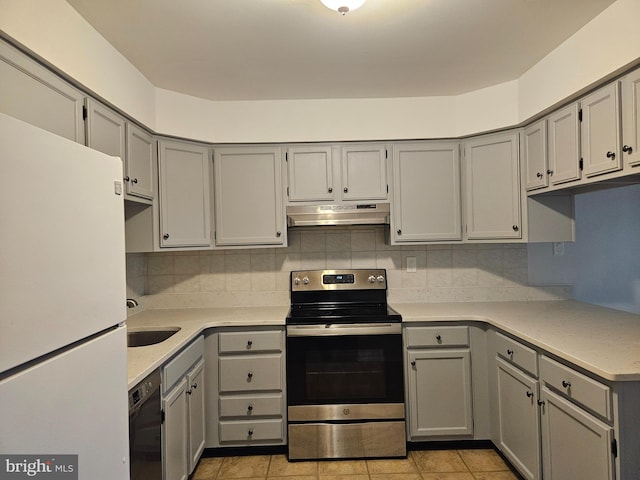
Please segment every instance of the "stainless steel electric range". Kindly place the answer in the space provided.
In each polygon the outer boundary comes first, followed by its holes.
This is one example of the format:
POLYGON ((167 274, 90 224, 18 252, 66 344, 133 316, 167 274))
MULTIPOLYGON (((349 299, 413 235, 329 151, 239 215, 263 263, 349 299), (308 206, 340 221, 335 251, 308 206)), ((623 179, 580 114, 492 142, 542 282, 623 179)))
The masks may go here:
POLYGON ((343 270, 291 271, 291 308, 286 320, 287 338, 287 390, 289 459, 406 457, 406 445, 401 323, 401 316, 387 305, 387 286, 386 271, 382 269, 351 269, 343 270))

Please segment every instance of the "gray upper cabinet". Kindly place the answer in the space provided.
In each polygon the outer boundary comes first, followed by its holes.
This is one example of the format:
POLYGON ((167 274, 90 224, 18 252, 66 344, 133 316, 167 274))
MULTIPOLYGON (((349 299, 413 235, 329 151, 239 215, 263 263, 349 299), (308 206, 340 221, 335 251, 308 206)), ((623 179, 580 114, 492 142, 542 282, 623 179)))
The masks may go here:
POLYGON ((108 155, 120 157, 123 162, 126 155, 126 144, 125 119, 118 115, 107 107, 89 98, 87 101, 87 146, 108 155))
POLYGON ((215 239, 216 245, 225 246, 260 245, 282 246, 286 244, 286 227, 284 211, 282 184, 282 155, 280 147, 266 146, 268 147, 232 147, 215 149, 214 160, 215 223, 216 227, 215 239))
POLYGON ((159 199, 161 247, 211 247, 211 222, 210 207, 211 203, 210 186, 210 164, 208 148, 200 145, 184 142, 161 140, 159 144, 159 199))
POLYGON ((526 177, 526 190, 529 191, 547 187, 549 182, 547 147, 547 131, 546 120, 544 119, 526 128, 523 133, 523 147, 525 159, 526 177))
POLYGON ((416 143, 414 144, 396 144, 393 148, 393 183, 393 240, 398 243, 409 242, 462 240, 461 219, 459 143, 416 143))
POLYGON ((149 202, 153 197, 153 163, 155 159, 155 143, 152 136, 139 127, 129 122, 109 108, 92 99, 87 99, 87 146, 109 155, 121 157, 123 164, 123 178, 125 185, 125 196, 126 200, 149 202))
POLYGON ((622 131, 623 136, 622 147, 622 154, 624 159, 625 165, 630 166, 640 165, 640 68, 625 76, 622 80, 622 122, 623 126, 622 131))
POLYGON ((347 145, 342 147, 342 199, 347 201, 354 200, 388 200, 387 167, 387 152, 386 145, 380 144, 361 144, 359 145, 347 145))
POLYGON ((4 113, 51 132, 81 144, 85 144, 85 135, 83 113, 85 95, 39 64, 29 58, 0 39, 0 76, 2 87, 0 91, 0 112, 4 113))
POLYGON ((548 159, 549 167, 547 171, 552 186, 581 179, 580 160, 580 138, 579 105, 575 103, 550 115, 548 119, 548 159))
POLYGON ((614 82, 581 99, 582 119, 582 155, 584 163, 584 173, 588 177, 616 171, 622 169, 622 163, 620 143, 620 117, 618 83, 614 82))
POLYGON ((139 201, 140 198, 150 200, 154 199, 153 168, 156 157, 156 143, 151 135, 139 127, 131 123, 127 122, 126 128, 127 140, 127 152, 125 164, 126 199, 139 201))
POLYGON ((332 158, 332 147, 320 145, 303 145, 287 147, 286 158, 289 184, 288 189, 288 197, 291 202, 308 201, 334 201, 336 194, 336 189, 334 185, 332 158))
POLYGON ((466 237, 471 240, 492 239, 517 239, 522 237, 520 192, 520 179, 518 133, 505 133, 501 134, 478 137, 465 143, 465 185, 466 205, 465 215, 466 225, 466 237))

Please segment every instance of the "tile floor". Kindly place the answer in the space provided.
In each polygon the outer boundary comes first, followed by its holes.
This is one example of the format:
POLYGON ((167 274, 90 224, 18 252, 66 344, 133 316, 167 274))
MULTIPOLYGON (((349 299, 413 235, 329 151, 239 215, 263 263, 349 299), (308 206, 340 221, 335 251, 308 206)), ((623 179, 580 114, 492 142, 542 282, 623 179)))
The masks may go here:
POLYGON ((466 449, 464 450, 430 450, 409 452, 407 459, 374 460, 309 461, 288 462, 285 454, 273 455, 219 457, 202 458, 191 480, 229 480, 233 479, 256 480, 422 480, 518 480, 519 478, 493 449, 466 449))

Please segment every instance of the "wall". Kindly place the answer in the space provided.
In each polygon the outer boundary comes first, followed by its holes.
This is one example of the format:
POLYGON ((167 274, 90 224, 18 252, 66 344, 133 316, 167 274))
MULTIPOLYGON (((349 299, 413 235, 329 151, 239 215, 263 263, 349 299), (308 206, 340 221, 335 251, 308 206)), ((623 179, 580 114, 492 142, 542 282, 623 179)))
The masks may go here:
POLYGON ((564 255, 554 257, 552 244, 533 244, 529 246, 529 277, 531 284, 574 284, 574 299, 640 314, 640 214, 637 209, 640 204, 640 184, 576 195, 575 199, 576 243, 566 243, 564 255))
POLYGON ((421 302, 543 300, 569 298, 571 293, 567 286, 531 288, 527 283, 527 245, 518 244, 444 245, 400 247, 386 245, 383 227, 325 229, 289 230, 289 247, 277 249, 232 250, 161 253, 128 256, 128 284, 131 292, 144 282, 147 295, 141 299, 146 308, 194 307, 263 305, 289 305, 289 271, 299 269, 348 268, 387 268, 390 302, 421 302), (406 257, 416 257, 417 273, 406 273, 406 257))
POLYGON ((618 0, 573 36, 519 78, 507 83, 453 97, 441 97, 250 102, 212 102, 156 88, 63 0, 0 0, 0 29, 147 126, 161 133, 217 143, 244 142, 278 142, 324 140, 372 140, 457 137, 515 125, 552 106, 578 91, 588 88, 606 76, 640 59, 640 30, 636 26, 640 13, 640 0, 618 0))

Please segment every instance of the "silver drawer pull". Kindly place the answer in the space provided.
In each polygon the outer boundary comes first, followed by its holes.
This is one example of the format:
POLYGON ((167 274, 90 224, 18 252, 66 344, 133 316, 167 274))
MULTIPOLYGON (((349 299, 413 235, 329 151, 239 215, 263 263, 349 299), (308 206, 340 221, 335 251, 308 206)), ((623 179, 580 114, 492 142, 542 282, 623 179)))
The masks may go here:
POLYGON ((435 340, 439 343, 442 343, 442 338, 440 334, 437 334, 435 338, 437 339, 435 340))
POLYGON ((535 394, 531 391, 527 391, 526 394, 526 395, 528 398, 532 398, 534 395, 535 394))
POLYGON ((249 382, 250 381, 251 381, 253 376, 253 372, 248 372, 247 377, 249 382))
POLYGON ((247 341, 247 347, 245 348, 250 349, 251 349, 253 344, 252 340, 248 340, 250 341, 247 341))
POLYGON ((248 436, 250 437, 252 436, 254 432, 253 433, 253 429, 249 429, 248 432, 248 436))
POLYGON ((507 355, 509 356, 513 356, 514 352, 512 349, 507 349, 507 355))
POLYGON ((569 381, 563 380, 562 382, 562 386, 565 388, 570 388, 571 386, 571 382, 569 381))
POLYGON ((254 408, 253 404, 249 404, 247 407, 247 411, 251 413, 252 412, 254 408))
POLYGON ((192 385, 192 389, 196 389, 198 385, 196 385, 198 384, 194 382, 192 385))

